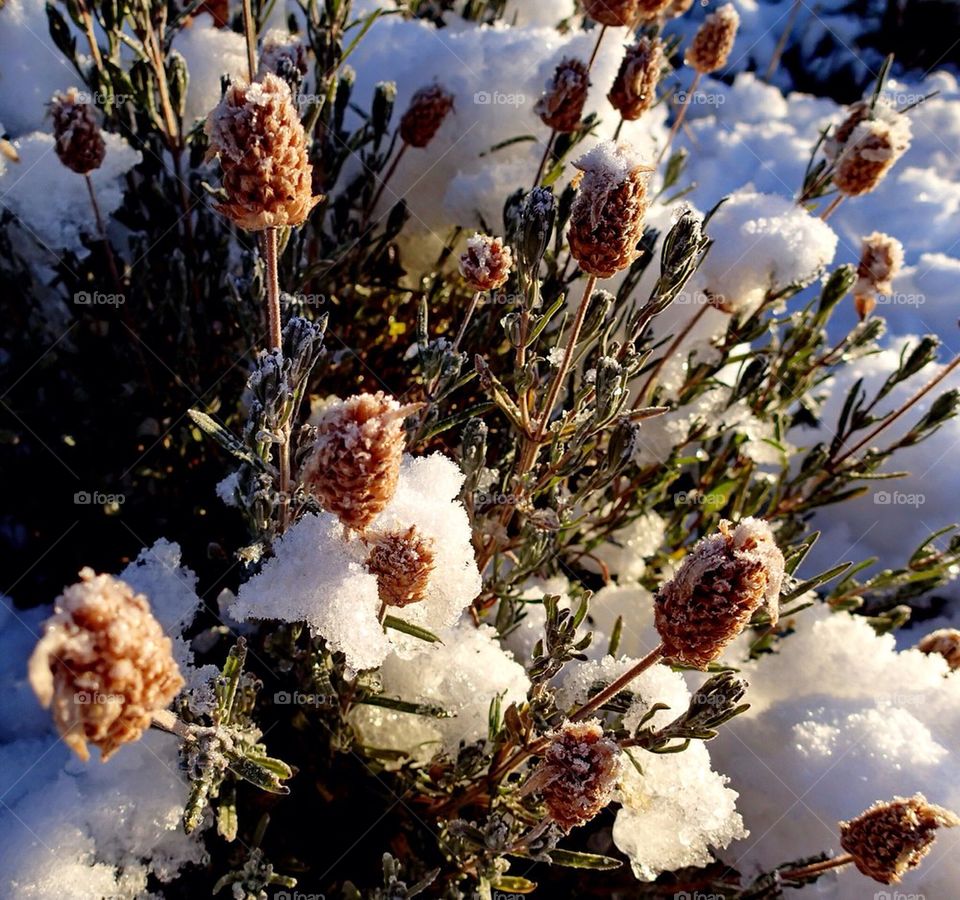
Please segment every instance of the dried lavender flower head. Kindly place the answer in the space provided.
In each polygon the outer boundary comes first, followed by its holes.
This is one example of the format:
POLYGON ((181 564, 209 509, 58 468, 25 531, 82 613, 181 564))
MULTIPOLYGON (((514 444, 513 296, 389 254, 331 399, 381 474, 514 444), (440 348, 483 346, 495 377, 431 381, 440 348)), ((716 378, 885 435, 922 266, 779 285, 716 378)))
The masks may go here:
POLYGON ((262 79, 270 72, 287 80, 284 72, 297 73, 301 79, 308 73, 307 49, 298 36, 283 29, 271 29, 263 38, 256 77, 258 81, 262 79))
POLYGON ((832 183, 845 196, 858 196, 872 191, 909 147, 912 135, 909 119, 888 103, 879 100, 871 109, 868 104, 855 107, 836 131, 826 152, 836 160, 832 183))
POLYGON ((380 601, 387 606, 401 608, 421 601, 425 598, 430 576, 436 566, 432 541, 420 535, 415 526, 404 529, 378 533, 369 536, 370 551, 366 563, 367 569, 377 577, 380 601))
POLYGON ((467 240, 467 249, 460 257, 459 268, 460 273, 472 288, 477 291, 495 290, 507 282, 513 263, 511 249, 499 238, 477 233, 467 240))
POLYGON ((651 23, 663 17, 671 4, 672 0, 638 0, 636 7, 636 21, 639 23, 651 23))
POLYGON ((949 628, 944 628, 936 630, 925 636, 917 643, 916 648, 926 654, 939 654, 945 659, 951 670, 960 669, 960 630, 949 628))
POLYGON ((696 33, 685 54, 685 62, 701 74, 708 74, 722 68, 726 63, 733 47, 740 22, 740 18, 736 8, 728 2, 706 18, 696 33))
POLYGON ((106 149, 93 106, 85 100, 77 87, 72 87, 66 91, 55 93, 50 103, 53 125, 56 152, 63 165, 77 173, 85 175, 101 166, 105 156, 106 149))
POLYGON ((272 73, 266 73, 262 80, 251 84, 236 82, 230 85, 220 102, 209 114, 205 129, 210 145, 208 156, 219 156, 223 172, 223 188, 228 198, 216 208, 240 227, 249 231, 259 231, 271 227, 300 226, 320 199, 312 194, 312 167, 308 160, 306 135, 287 82, 272 73))
POLYGON ((420 89, 414 94, 406 111, 401 118, 399 129, 402 140, 407 144, 419 148, 425 148, 433 139, 443 122, 454 107, 454 97, 439 85, 432 85, 420 89))
POLYGON ((28 672, 30 683, 44 708, 51 708, 54 722, 65 743, 84 761, 89 760, 88 742, 98 747, 104 762, 123 744, 138 740, 151 722, 152 714, 166 708, 185 683, 173 658, 171 642, 151 612, 146 597, 136 593, 129 585, 108 575, 96 575, 91 568, 83 568, 78 583, 66 588, 55 604, 54 614, 44 624, 44 633, 30 658, 28 672))
POLYGON ((664 646, 665 659, 702 670, 719 657, 725 647, 738 636, 758 609, 765 607, 774 625, 778 617, 778 600, 784 572, 784 559, 768 525, 760 519, 746 518, 735 525, 725 520, 719 524, 718 532, 699 541, 684 559, 673 578, 659 589, 655 598, 655 624, 664 646))
POLYGON ((337 515, 346 526, 362 532, 384 508, 395 494, 405 442, 403 419, 418 407, 411 405, 402 406, 394 399, 381 392, 360 394, 334 403, 325 410, 318 423, 312 448, 303 465, 300 475, 302 485, 324 508, 337 515))
POLYGON ((588 66, 578 59, 568 57, 561 60, 550 79, 546 83, 544 92, 534 107, 534 111, 548 127, 562 133, 568 133, 576 131, 580 123, 590 84, 588 66))
POLYGON ((599 721, 595 719, 581 722, 566 721, 559 730, 550 735, 550 743, 546 749, 542 760, 524 786, 523 793, 539 792, 543 798, 550 818, 566 832, 591 820, 610 802, 621 770, 621 752, 615 741, 605 736, 599 721))
POLYGON ((901 270, 904 259, 903 245, 895 238, 880 232, 874 232, 863 238, 857 281, 854 287, 854 295, 857 310, 861 319, 865 319, 875 307, 877 295, 890 294, 893 288, 892 282, 901 270))
POLYGON ((879 801, 856 818, 840 823, 841 847, 853 857, 854 863, 863 874, 883 884, 898 884, 904 874, 918 865, 931 849, 938 828, 960 826, 960 819, 951 811, 929 803, 921 793, 909 798, 896 797, 891 801, 879 801))
POLYGON ((624 120, 632 121, 640 118, 642 114, 651 108, 656 100, 656 89, 665 61, 662 40, 643 36, 637 42, 626 49, 625 54, 608 96, 610 103, 620 114, 624 120))
POLYGON ((614 27, 622 27, 632 25, 637 16, 638 0, 582 0, 585 14, 599 24, 614 27))
POLYGON ((630 145, 601 142, 574 164, 580 171, 578 190, 571 208, 569 235, 570 250, 582 270, 599 278, 607 278, 628 267, 638 255, 637 246, 642 236, 644 216, 647 208, 646 179, 650 169, 641 163, 639 157, 630 145))

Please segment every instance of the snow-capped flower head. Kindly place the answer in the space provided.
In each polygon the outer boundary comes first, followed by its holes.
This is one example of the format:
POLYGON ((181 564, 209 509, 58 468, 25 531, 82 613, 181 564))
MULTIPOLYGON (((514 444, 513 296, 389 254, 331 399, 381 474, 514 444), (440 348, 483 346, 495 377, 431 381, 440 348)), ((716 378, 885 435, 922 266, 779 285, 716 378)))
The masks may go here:
POLYGON ((51 99, 50 107, 53 123, 56 152, 63 165, 75 172, 85 175, 101 166, 106 152, 106 146, 97 121, 94 109, 89 102, 85 101, 76 87, 72 87, 65 92, 57 92, 51 99))
POLYGON ((454 97, 439 85, 432 85, 420 89, 414 94, 407 109, 401 118, 399 129, 401 138, 405 143, 418 148, 425 148, 433 139, 443 122, 454 107, 454 97))
MULTIPOLYGON (((252 579, 242 586, 230 614, 239 620, 276 620, 307 623, 314 634, 324 638, 332 650, 344 653, 348 666, 357 671, 379 666, 391 651, 406 655, 423 651, 429 644, 394 629, 385 630, 380 621, 383 607, 390 607, 390 615, 437 634, 454 624, 480 591, 481 581, 475 562, 470 523, 459 496, 464 476, 455 463, 437 452, 427 457, 404 457, 394 477, 390 461, 378 481, 395 478, 395 488, 382 506, 383 495, 361 497, 363 504, 345 508, 348 516, 362 508, 366 525, 361 534, 331 513, 303 515, 274 545, 274 555, 252 579)), ((359 425, 352 433, 353 458, 367 459, 379 454, 370 450, 359 425)), ((342 459, 338 443, 331 464, 344 467, 344 493, 353 481, 346 453, 342 459)), ((319 457, 313 461, 319 473, 325 471, 319 457)), ((336 479, 326 482, 332 492, 336 479)))
POLYGON ((746 518, 735 525, 725 520, 720 523, 717 533, 700 540, 684 559, 673 578, 659 589, 655 597, 655 624, 663 645, 666 659, 703 670, 721 655, 724 648, 738 636, 758 609, 764 606, 774 624, 778 616, 778 600, 784 572, 784 559, 767 523, 753 518, 746 518))
POLYGON ((909 119, 881 98, 871 105, 863 101, 853 106, 847 117, 834 132, 826 147, 826 156, 834 160, 835 168, 832 179, 837 189, 846 196, 858 196, 872 191, 909 147, 912 135, 909 119))
POLYGON ((584 11, 587 16, 602 25, 616 27, 623 27, 632 25, 637 15, 638 0, 582 0, 584 11))
POLYGON ((83 568, 78 583, 66 588, 55 604, 54 614, 45 623, 44 632, 30 659, 28 673, 30 682, 43 707, 51 708, 54 722, 65 743, 83 760, 89 759, 88 742, 98 747, 104 762, 123 744, 138 740, 150 724, 152 714, 165 708, 185 683, 173 658, 171 641, 152 614, 146 597, 136 593, 127 583, 108 575, 96 575, 91 568, 83 568))
POLYGON ((877 296, 892 293, 892 281, 899 273, 904 261, 904 250, 902 245, 897 239, 880 232, 874 232, 863 239, 858 270, 858 278, 853 290, 857 310, 861 320, 866 318, 876 306, 877 296))
POLYGON ((565 56, 557 66, 552 76, 546 83, 544 91, 534 107, 534 111, 547 126, 561 133, 568 133, 576 131, 580 123, 590 84, 588 66, 580 60, 565 56))
POLYGON ((459 272, 475 291, 486 291, 495 290, 507 282, 513 263, 511 249, 503 243, 502 239, 478 233, 467 239, 467 249, 459 259, 459 272))
POLYGON ((733 4, 727 3, 706 18, 699 28, 685 54, 685 62, 701 74, 707 74, 721 69, 726 63, 734 44, 740 21, 739 15, 733 4))
POLYGON ((205 128, 210 145, 208 156, 219 156, 223 172, 223 188, 228 198, 216 208, 241 228, 253 232, 272 227, 300 226, 320 199, 312 194, 312 167, 308 160, 306 135, 288 84, 276 75, 268 72, 261 81, 250 84, 240 81, 231 84, 218 105, 209 114, 205 128))
POLYGON ((596 719, 582 722, 565 722, 559 730, 549 735, 550 742, 544 752, 543 758, 524 786, 524 793, 538 792, 543 798, 550 818, 566 832, 591 820, 611 801, 621 768, 621 752, 616 742, 605 736, 600 722, 596 719))
POLYGON ((583 271, 600 278, 607 278, 628 267, 638 255, 637 246, 642 236, 647 202, 646 178, 650 169, 642 164, 635 150, 626 143, 602 142, 574 163, 580 171, 578 189, 571 208, 569 235, 570 251, 583 271))
POLYGON ((256 77, 259 81, 271 72, 289 82, 291 77, 301 79, 308 73, 307 49, 298 36, 283 29, 271 29, 265 34, 262 43, 256 77))
POLYGON ((939 828, 960 826, 960 818, 948 810, 929 803, 921 793, 908 798, 896 797, 891 801, 879 801, 856 818, 840 823, 841 847, 851 855, 856 866, 863 874, 883 884, 897 884, 906 872, 918 866, 923 858, 929 853, 939 828))
POLYGON ((915 648, 926 654, 938 654, 944 658, 952 671, 960 669, 960 630, 952 628, 943 628, 934 631, 923 637, 917 644, 915 648))
POLYGON ((301 484, 326 509, 335 513, 347 527, 362 531, 384 509, 396 490, 405 440, 402 421, 417 407, 410 405, 403 405, 381 392, 374 394, 360 394, 332 404, 325 410, 316 426, 314 442, 300 472, 301 484))
POLYGON ((651 108, 656 100, 656 89, 664 64, 663 42, 658 38, 643 36, 635 43, 627 47, 625 54, 608 96, 608 100, 624 120, 632 121, 640 118, 644 112, 651 108))

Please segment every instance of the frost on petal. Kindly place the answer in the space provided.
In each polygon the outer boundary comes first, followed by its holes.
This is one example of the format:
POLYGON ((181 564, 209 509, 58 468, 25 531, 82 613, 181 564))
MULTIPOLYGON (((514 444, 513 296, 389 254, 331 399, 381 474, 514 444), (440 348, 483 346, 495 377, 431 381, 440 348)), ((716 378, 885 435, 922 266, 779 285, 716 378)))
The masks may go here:
POLYGON ((334 516, 328 514, 312 515, 301 518, 276 544, 274 557, 267 561, 259 573, 242 586, 230 612, 239 622, 253 619, 308 623, 312 631, 325 639, 333 650, 343 652, 350 667, 357 670, 375 667, 383 661, 390 649, 389 641, 378 621, 380 604, 375 576, 366 571, 357 557, 357 549, 345 537, 343 527, 334 516))

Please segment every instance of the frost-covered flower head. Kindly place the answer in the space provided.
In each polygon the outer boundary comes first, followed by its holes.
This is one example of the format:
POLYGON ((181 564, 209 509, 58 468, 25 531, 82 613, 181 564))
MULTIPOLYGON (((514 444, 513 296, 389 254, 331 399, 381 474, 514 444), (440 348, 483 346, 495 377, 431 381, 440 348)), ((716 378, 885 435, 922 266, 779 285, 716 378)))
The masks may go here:
POLYGON ((538 792, 543 798, 550 818, 566 832, 591 820, 611 801, 621 768, 621 752, 615 741, 605 736, 600 722, 596 719, 582 722, 565 722, 560 729, 549 736, 550 742, 545 751, 542 760, 524 786, 524 793, 538 792))
POLYGON ((637 246, 642 236, 644 217, 647 206, 646 177, 650 169, 642 164, 637 153, 629 144, 602 142, 574 163, 580 171, 578 190, 571 208, 569 239, 571 253, 583 271, 600 278, 607 278, 628 267, 638 255, 637 246))
POLYGON ((478 233, 468 239, 466 251, 461 255, 459 262, 459 271, 471 287, 477 291, 486 291, 495 290, 503 285, 508 279, 514 261, 510 248, 503 243, 502 239, 478 233))
POLYGON ((631 26, 637 16, 638 0, 582 0, 584 11, 589 18, 602 25, 617 27, 631 26))
POLYGON ((219 156, 223 172, 223 187, 228 199, 216 208, 242 229, 257 231, 272 227, 300 226, 320 199, 312 194, 312 167, 308 160, 306 135, 288 84, 276 75, 268 72, 260 81, 249 84, 241 81, 231 84, 218 105, 209 114, 205 128, 210 145, 208 156, 219 156))
POLYGON ((562 133, 568 133, 578 130, 590 84, 588 66, 580 60, 570 57, 564 57, 545 86, 544 92, 534 107, 534 111, 548 127, 562 133))
POLYGON ((89 102, 85 101, 76 87, 72 87, 65 92, 58 92, 53 96, 50 105, 54 128, 55 150, 63 165, 75 172, 85 175, 101 166, 106 152, 105 143, 99 127, 94 109, 89 102))
POLYGON ((627 47, 624 57, 608 96, 610 103, 620 114, 622 118, 628 121, 639 119, 643 113, 652 107, 656 100, 656 89, 664 64, 663 42, 658 38, 643 36, 635 43, 627 47))
MULTIPOLYGON (((355 670, 378 667, 392 650, 407 656, 430 645, 381 624, 383 606, 390 607, 390 615, 436 634, 452 626, 480 591, 481 581, 475 560, 470 523, 459 496, 464 477, 456 464, 437 452, 428 457, 404 457, 397 474, 396 487, 386 503, 369 519, 361 535, 330 513, 304 515, 274 544, 274 555, 252 579, 242 586, 230 614, 240 620, 276 620, 307 623, 314 633, 324 638, 332 650, 344 653, 348 666, 355 670)), ((366 455, 361 441, 355 455, 366 455)))
POLYGON ((944 658, 951 670, 960 669, 960 630, 952 628, 944 628, 936 630, 925 636, 917 643, 916 648, 926 654, 938 654, 944 658))
POLYGON ((29 661, 29 680, 43 707, 52 708, 53 720, 65 743, 85 761, 89 758, 88 741, 99 748, 104 762, 123 744, 138 740, 150 724, 152 714, 165 708, 185 683, 173 658, 171 641, 152 614, 146 597, 136 593, 127 583, 107 575, 96 575, 89 567, 80 571, 80 582, 65 589, 57 600, 53 616, 45 622, 44 633, 29 661))
POLYGON ((717 533, 700 540, 684 559, 673 578, 659 589, 655 597, 655 624, 663 645, 666 659, 703 670, 721 655, 724 648, 738 636, 759 608, 765 607, 775 624, 778 614, 778 600, 784 572, 784 559, 767 523, 753 518, 746 518, 735 525, 725 520, 720 523, 717 533))
POLYGON ((833 183, 843 195, 858 196, 872 191, 909 147, 912 135, 909 119, 894 108, 892 104, 881 99, 872 105, 863 100, 852 107, 846 119, 836 129, 825 149, 827 156, 834 161, 833 183))
POLYGON ((407 144, 419 148, 425 148, 433 139, 443 122, 454 107, 454 97, 439 85, 432 85, 420 89, 414 94, 407 109, 401 118, 399 129, 402 140, 407 144))
POLYGON ((893 290, 892 281, 900 272, 904 259, 904 250, 902 244, 895 238, 880 232, 874 232, 863 239, 858 270, 858 279, 854 287, 854 294, 856 306, 861 319, 866 318, 875 306, 877 295, 888 294, 893 290))
POLYGON ((841 847, 853 857, 854 863, 863 874, 883 884, 897 884, 906 872, 918 866, 931 849, 939 828, 960 826, 960 818, 948 810, 929 803, 921 793, 908 798, 896 797, 891 801, 879 801, 856 818, 840 823, 841 847))
POLYGON ((317 424, 313 446, 303 465, 300 476, 303 487, 319 501, 324 508, 335 513, 347 527, 361 531, 384 509, 396 490, 405 440, 402 421, 417 407, 403 405, 381 392, 374 394, 360 394, 332 404, 326 409, 317 424))
POLYGON ((296 73, 296 77, 303 78, 308 72, 307 49, 298 36, 283 29, 270 29, 264 37, 260 54, 256 77, 259 81, 269 73, 277 75, 289 82, 289 75, 296 73))
POLYGON ((727 3, 706 18, 696 33, 685 54, 685 62, 701 74, 708 74, 722 68, 726 63, 734 44, 740 21, 739 15, 733 4, 727 3))

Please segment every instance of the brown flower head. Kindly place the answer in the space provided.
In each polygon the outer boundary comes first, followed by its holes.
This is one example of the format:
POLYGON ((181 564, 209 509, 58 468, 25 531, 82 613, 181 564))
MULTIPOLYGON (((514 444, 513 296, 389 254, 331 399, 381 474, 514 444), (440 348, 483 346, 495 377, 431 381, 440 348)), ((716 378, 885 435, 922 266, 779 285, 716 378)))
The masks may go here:
POLYGON ((43 707, 52 708, 54 722, 65 743, 85 761, 89 758, 88 741, 98 747, 104 762, 123 744, 136 741, 150 725, 152 714, 167 707, 184 683, 172 654, 172 644, 151 612, 147 599, 118 579, 83 568, 80 582, 65 589, 60 597, 29 662, 29 680, 43 707))
POLYGON ((652 107, 656 100, 656 89, 664 64, 663 42, 658 39, 644 36, 627 48, 619 69, 608 96, 609 101, 625 120, 632 121, 640 118, 643 113, 652 107))
POLYGON ((205 130, 210 142, 209 156, 218 155, 223 169, 223 187, 228 199, 216 208, 243 229, 257 231, 272 227, 301 226, 320 197, 313 196, 311 188, 312 168, 308 160, 306 136, 287 82, 268 72, 261 81, 250 84, 236 82, 231 85, 218 105, 208 116, 205 130))
POLYGON ((678 18, 687 12, 693 6, 693 0, 672 0, 664 10, 664 19, 670 19, 678 18))
POLYGON ((466 251, 460 257, 459 268, 460 273, 472 288, 477 291, 495 290, 503 285, 508 279, 513 263, 511 250, 501 239, 478 233, 468 239, 466 251))
POLYGON ((602 25, 620 27, 632 25, 637 15, 638 0, 582 0, 585 13, 590 18, 602 25))
POLYGON ((307 49, 297 35, 281 29, 271 29, 264 37, 259 59, 256 80, 260 80, 269 72, 288 80, 286 73, 296 73, 301 79, 308 73, 307 49))
POLYGON ((774 625, 778 616, 778 600, 784 572, 784 559, 768 525, 761 520, 746 518, 736 525, 724 520, 720 523, 718 532, 699 541, 685 558, 672 579, 659 589, 655 598, 655 624, 663 644, 666 659, 702 670, 719 657, 725 647, 738 636, 759 608, 765 606, 774 625))
POLYGON ((416 409, 415 405, 401 406, 396 400, 380 392, 374 394, 359 394, 326 408, 317 425, 313 446, 302 467, 301 480, 304 487, 328 510, 334 513, 349 527, 361 531, 381 512, 395 493, 405 441, 403 419, 416 409))
POLYGON ((840 138, 854 115, 839 127, 829 152, 836 152, 833 184, 843 195, 858 196, 873 190, 897 161, 910 146, 911 132, 908 118, 897 112, 890 105, 877 103, 870 112, 857 122, 841 144, 840 138))
POLYGON ((685 54, 685 62, 701 74, 707 74, 722 68, 726 63, 734 44, 740 21, 739 15, 732 4, 727 3, 706 18, 696 33, 685 54))
POLYGON ((368 570, 377 577, 380 600, 388 606, 401 608, 425 599, 429 578, 434 568, 434 555, 431 541, 422 537, 413 525, 406 529, 374 534, 369 541, 371 547, 366 564, 368 570))
POLYGON ((855 304, 861 320, 865 319, 875 307, 877 295, 892 293, 892 282, 902 267, 904 256, 902 244, 895 238, 880 232, 875 232, 863 238, 861 254, 858 270, 858 279, 854 287, 855 304))
POLYGON ((559 132, 566 133, 576 131, 580 123, 590 84, 588 68, 582 61, 574 58, 564 58, 559 64, 545 86, 545 90, 534 107, 534 111, 547 126, 559 132))
POLYGON ((856 127, 865 120, 871 118, 871 103, 866 100, 859 100, 848 107, 846 116, 839 124, 835 126, 824 142, 824 152, 828 159, 833 160, 837 158, 856 127))
POLYGON ((891 801, 879 801, 853 820, 840 823, 841 845, 846 852, 852 855, 855 865, 865 875, 883 884, 897 884, 906 872, 916 867, 931 848, 938 828, 960 826, 960 818, 948 810, 928 803, 921 793, 909 798, 896 797, 891 801))
POLYGON ((574 164, 583 173, 572 205, 568 238, 571 252, 583 271, 601 278, 606 278, 629 266, 637 256, 637 245, 642 237, 644 216, 647 207, 646 176, 650 170, 642 164, 630 145, 602 142, 574 164))
POLYGON ((419 90, 414 94, 406 111, 401 118, 399 129, 402 140, 409 145, 419 148, 424 148, 429 144, 454 106, 454 97, 437 84, 419 90))
POLYGON ((568 721, 557 731, 550 735, 550 744, 546 749, 542 760, 523 787, 523 793, 539 792, 543 798, 550 817, 566 832, 591 820, 610 802, 621 768, 620 750, 615 741, 605 736, 599 721, 595 719, 576 723, 568 721))
POLYGON ((666 12, 671 3, 671 0, 638 0, 637 7, 637 22, 642 23, 651 23, 661 18, 666 12))
POLYGON ((944 628, 936 630, 925 636, 916 645, 917 649, 926 654, 938 654, 943 656, 951 670, 960 669, 960 630, 949 628, 944 628))
POLYGON ((64 166, 79 174, 85 175, 101 166, 106 152, 105 143, 98 125, 94 108, 85 101, 77 88, 73 87, 64 92, 54 94, 50 105, 53 121, 56 152, 64 166))

